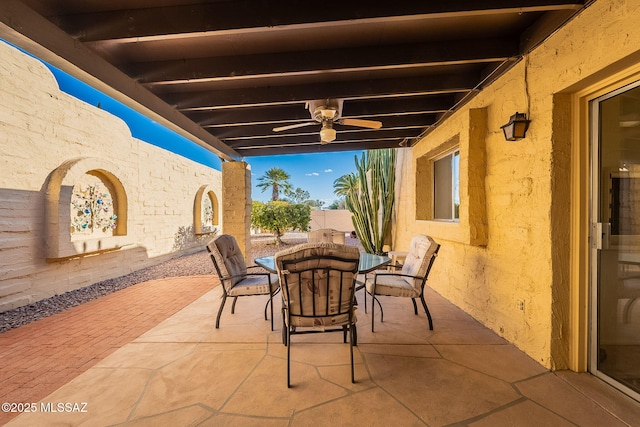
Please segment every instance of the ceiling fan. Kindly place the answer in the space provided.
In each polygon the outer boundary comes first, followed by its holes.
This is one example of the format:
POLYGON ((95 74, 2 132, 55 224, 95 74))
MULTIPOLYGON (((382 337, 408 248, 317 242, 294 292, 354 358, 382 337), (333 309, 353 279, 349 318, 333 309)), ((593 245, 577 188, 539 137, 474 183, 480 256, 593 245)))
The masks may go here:
POLYGON ((331 99, 320 100, 308 101, 305 106, 311 114, 313 121, 306 122, 273 128, 273 132, 278 132, 316 124, 320 122, 321 126, 320 132, 321 144, 326 144, 336 140, 336 131, 333 126, 335 124, 347 125, 372 129, 378 129, 382 127, 382 123, 378 121, 348 118, 341 118, 343 100, 331 99))

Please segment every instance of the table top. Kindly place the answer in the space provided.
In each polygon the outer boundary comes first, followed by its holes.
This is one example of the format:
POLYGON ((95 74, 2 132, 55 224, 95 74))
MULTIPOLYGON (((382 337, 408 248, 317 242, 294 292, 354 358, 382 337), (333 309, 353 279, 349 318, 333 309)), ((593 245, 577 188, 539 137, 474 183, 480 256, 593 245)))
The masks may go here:
MULTIPOLYGON (((390 257, 382 256, 361 252, 359 262, 359 273, 367 273, 387 264, 391 261, 390 257)), ((255 263, 260 266, 273 273, 276 272, 274 256, 266 256, 264 257, 256 258, 255 263)))

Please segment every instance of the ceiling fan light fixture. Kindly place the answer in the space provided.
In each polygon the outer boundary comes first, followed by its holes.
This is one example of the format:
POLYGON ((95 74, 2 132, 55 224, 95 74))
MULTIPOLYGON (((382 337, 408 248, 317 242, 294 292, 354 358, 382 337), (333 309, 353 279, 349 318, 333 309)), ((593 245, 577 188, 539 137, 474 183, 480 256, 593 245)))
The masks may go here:
POLYGON ((320 131, 321 142, 326 143, 334 141, 336 138, 336 130, 331 127, 323 126, 323 127, 320 131))
POLYGON ((322 108, 318 111, 320 112, 319 117, 320 115, 321 120, 330 119, 334 119, 337 115, 337 111, 336 109, 328 108, 322 108))

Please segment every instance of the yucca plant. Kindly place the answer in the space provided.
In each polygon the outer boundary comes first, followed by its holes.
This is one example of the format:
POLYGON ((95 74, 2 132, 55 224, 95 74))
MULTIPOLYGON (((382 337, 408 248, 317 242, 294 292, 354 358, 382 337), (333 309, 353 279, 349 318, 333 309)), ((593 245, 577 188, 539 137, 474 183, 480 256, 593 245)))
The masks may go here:
POLYGON ((347 174, 334 181, 334 193, 345 198, 347 208, 353 215, 352 219, 355 230, 365 251, 369 253, 381 254, 385 240, 390 236, 394 199, 396 150, 391 149, 365 151, 360 158, 355 156, 356 173, 347 174))

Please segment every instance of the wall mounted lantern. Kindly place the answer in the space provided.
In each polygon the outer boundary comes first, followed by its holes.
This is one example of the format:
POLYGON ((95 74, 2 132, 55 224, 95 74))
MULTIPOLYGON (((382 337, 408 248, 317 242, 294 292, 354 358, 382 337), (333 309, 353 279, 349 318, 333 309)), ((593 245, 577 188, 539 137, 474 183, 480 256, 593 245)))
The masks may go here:
POLYGON ((514 141, 520 139, 525 138, 527 129, 528 131, 530 120, 527 120, 525 113, 520 113, 516 112, 515 114, 511 116, 509 122, 501 127, 504 133, 505 139, 508 141, 514 141))

